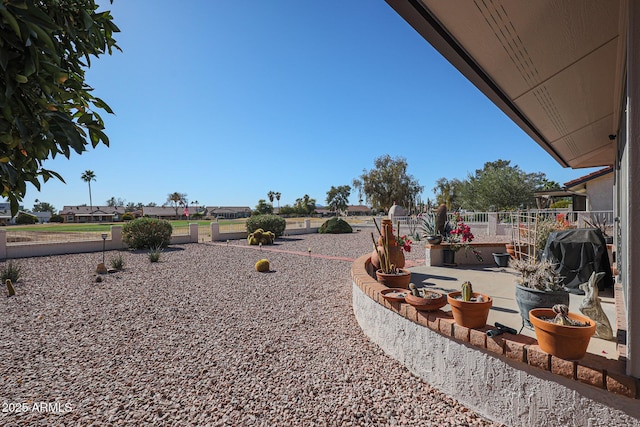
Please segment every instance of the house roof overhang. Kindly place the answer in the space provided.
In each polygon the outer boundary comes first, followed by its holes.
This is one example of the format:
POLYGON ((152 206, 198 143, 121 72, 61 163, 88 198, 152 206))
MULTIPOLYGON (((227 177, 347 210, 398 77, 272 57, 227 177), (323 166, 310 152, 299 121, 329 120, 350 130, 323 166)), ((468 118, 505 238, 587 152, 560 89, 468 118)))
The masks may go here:
POLYGON ((615 139, 622 109, 626 58, 626 8, 620 5, 624 0, 595 1, 573 0, 556 1, 546 0, 535 1, 525 0, 496 1, 386 0, 389 5, 455 67, 561 165, 574 168, 606 166, 614 164, 616 149, 615 139))

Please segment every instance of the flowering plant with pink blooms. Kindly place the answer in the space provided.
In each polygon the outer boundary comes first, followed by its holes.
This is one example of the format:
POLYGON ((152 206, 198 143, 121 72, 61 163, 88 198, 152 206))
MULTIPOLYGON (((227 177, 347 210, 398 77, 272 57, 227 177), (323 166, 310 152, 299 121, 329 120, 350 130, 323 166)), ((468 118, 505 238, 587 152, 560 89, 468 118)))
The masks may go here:
POLYGON ((404 236, 398 236, 396 239, 399 247, 400 247, 406 252, 410 252, 411 250, 412 241, 409 239, 407 235, 402 235, 404 236))
POLYGON ((466 251, 472 251, 475 257, 480 261, 483 259, 480 253, 469 244, 474 240, 475 237, 471 231, 470 227, 465 223, 461 215, 457 212, 453 212, 452 216, 446 225, 445 230, 445 241, 449 244, 449 248, 455 252, 459 251, 460 249, 464 249, 466 251))

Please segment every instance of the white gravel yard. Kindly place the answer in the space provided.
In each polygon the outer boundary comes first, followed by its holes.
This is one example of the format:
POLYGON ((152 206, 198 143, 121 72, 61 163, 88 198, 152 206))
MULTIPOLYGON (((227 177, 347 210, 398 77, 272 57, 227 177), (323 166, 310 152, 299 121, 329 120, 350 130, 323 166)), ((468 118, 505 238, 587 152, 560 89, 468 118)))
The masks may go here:
MULTIPOLYGON (((106 425, 235 426, 376 426, 399 425, 442 426, 493 425, 434 389, 388 357, 362 333, 351 311, 350 261, 318 258, 319 254, 356 258, 372 250, 370 229, 349 235, 303 235, 278 240, 276 245, 259 249, 247 247, 245 241, 233 241, 228 245, 207 243, 174 246, 162 253, 159 263, 150 263, 145 252, 121 252, 125 261, 125 270, 104 276, 102 283, 96 283, 95 269, 103 254, 99 253, 20 259, 24 278, 15 285, 17 296, 0 300, 2 335, 0 342, 0 426, 102 426, 106 425), (253 264, 262 257, 271 260, 272 273, 257 273, 253 264), (299 254, 269 252, 270 248, 303 252, 299 254)), ((424 250, 416 247, 407 258, 424 259, 424 250)), ((107 264, 120 252, 106 252, 107 264)))

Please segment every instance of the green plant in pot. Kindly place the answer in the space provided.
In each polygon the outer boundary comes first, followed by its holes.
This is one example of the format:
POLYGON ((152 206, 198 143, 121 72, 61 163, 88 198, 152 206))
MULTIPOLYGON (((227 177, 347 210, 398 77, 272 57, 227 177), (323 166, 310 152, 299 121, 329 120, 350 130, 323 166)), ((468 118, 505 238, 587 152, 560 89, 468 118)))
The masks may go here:
POLYGON ((442 242, 443 237, 438 228, 437 218, 437 214, 433 212, 427 212, 420 215, 420 233, 421 237, 425 239, 430 244, 438 245, 442 242))
POLYGON ((469 328, 480 328, 485 326, 487 321, 488 315, 493 301, 491 297, 483 294, 474 292, 472 286, 471 282, 467 281, 462 284, 461 291, 450 292, 447 296, 447 300, 451 308, 454 319, 457 324, 469 328))
POLYGON ((529 313, 531 309, 538 308, 550 308, 557 304, 569 305, 569 292, 563 287, 563 277, 559 275, 553 263, 548 260, 544 260, 537 262, 534 257, 526 259, 511 259, 508 265, 518 273, 516 280, 515 295, 522 319, 522 326, 533 327, 529 318, 529 313))
MULTIPOLYGON (((390 221, 387 223, 383 221, 384 232, 382 232, 374 220, 380 236, 377 242, 372 232, 371 235, 374 247, 374 251, 377 255, 379 267, 376 271, 376 277, 378 282, 390 288, 401 288, 408 289, 411 278, 411 271, 398 267, 394 262, 394 258, 392 252, 392 247, 397 251, 401 252, 403 247, 410 247, 411 243, 406 237, 403 237, 403 246, 399 246, 391 228, 390 221)), ((405 257, 402 257, 403 262, 405 257)))

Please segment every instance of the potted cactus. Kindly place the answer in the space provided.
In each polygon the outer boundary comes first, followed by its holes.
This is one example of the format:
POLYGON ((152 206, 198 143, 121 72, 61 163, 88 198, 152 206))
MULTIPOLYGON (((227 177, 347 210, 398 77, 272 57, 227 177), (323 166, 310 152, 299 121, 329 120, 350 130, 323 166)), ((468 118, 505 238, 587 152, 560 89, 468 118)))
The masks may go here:
POLYGON ((453 316, 456 323, 467 328, 480 328, 486 325, 489 312, 492 305, 492 297, 483 294, 474 292, 470 281, 465 281, 462 286, 461 291, 450 292, 447 296, 447 301, 451 307, 453 316))
POLYGON ((571 360, 578 360, 585 356, 589 342, 596 330, 596 322, 588 317, 569 312, 568 305, 559 304, 550 308, 539 308, 530 310, 529 315, 532 324, 540 347, 545 352, 562 359, 571 360))
MULTIPOLYGON (((372 232, 371 235, 374 247, 374 252, 377 256, 379 266, 376 272, 376 277, 378 282, 390 288, 400 288, 407 289, 411 279, 411 271, 399 267, 397 263, 400 259, 397 254, 401 254, 402 266, 404 266, 404 257, 402 250, 393 234, 392 226, 390 220, 383 220, 383 227, 381 232, 374 220, 380 236, 377 242, 372 232)), ((370 262, 375 266, 373 254, 370 262)))
POLYGON ((404 298, 406 302, 414 307, 419 311, 432 311, 440 309, 447 303, 446 296, 439 292, 422 288, 418 288, 415 284, 411 283, 409 285, 410 293, 405 294, 404 298))

